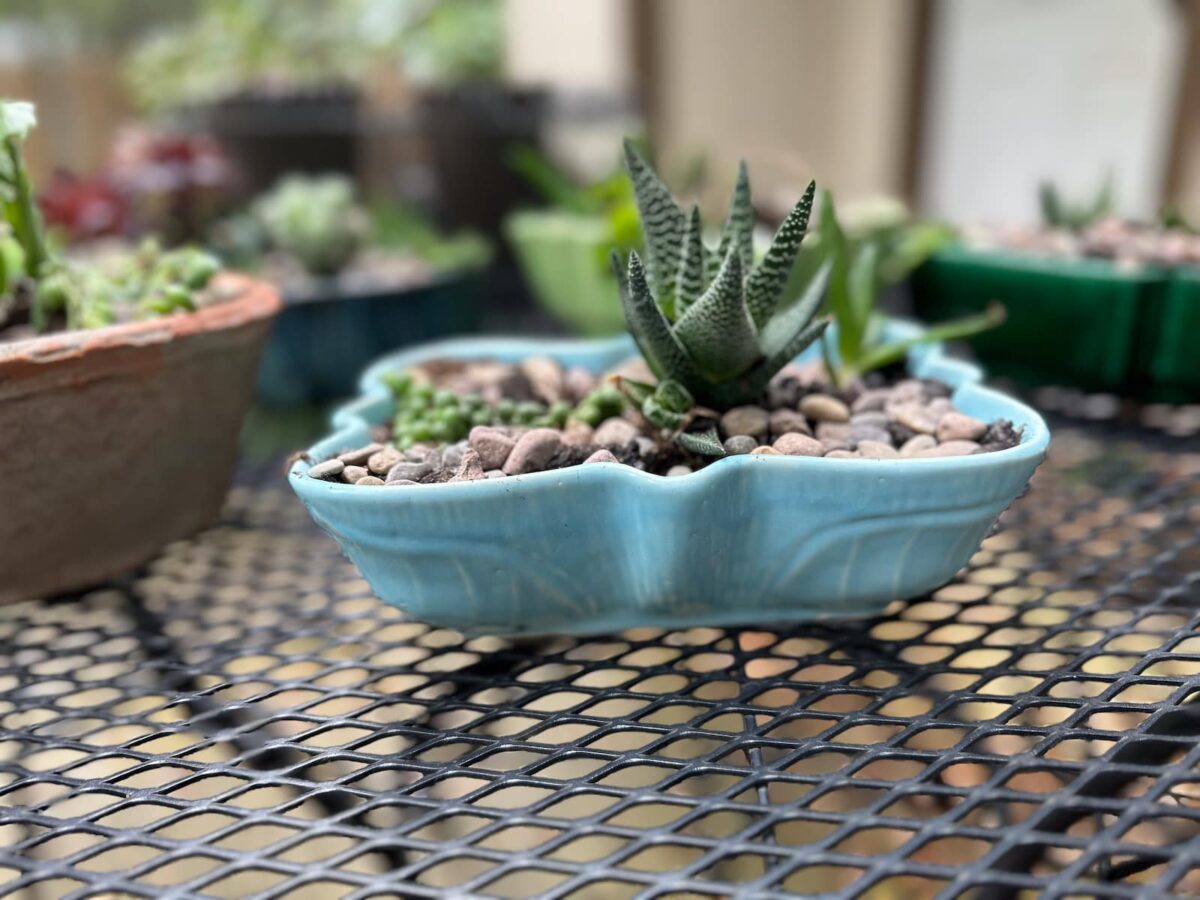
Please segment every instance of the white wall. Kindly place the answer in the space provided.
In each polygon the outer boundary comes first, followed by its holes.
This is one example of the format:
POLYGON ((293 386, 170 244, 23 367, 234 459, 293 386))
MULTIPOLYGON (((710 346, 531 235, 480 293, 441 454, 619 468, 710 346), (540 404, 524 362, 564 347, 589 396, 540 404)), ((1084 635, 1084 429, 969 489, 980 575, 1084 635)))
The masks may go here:
POLYGON ((1157 212, 1161 177, 1167 156, 1176 80, 1182 57, 1184 31, 1169 0, 943 0, 937 4, 921 199, 926 211, 956 221, 1032 222, 1038 220, 1036 185, 1045 177, 1059 184, 1069 197, 1091 195, 1110 171, 1115 179, 1120 212, 1145 217, 1157 212))

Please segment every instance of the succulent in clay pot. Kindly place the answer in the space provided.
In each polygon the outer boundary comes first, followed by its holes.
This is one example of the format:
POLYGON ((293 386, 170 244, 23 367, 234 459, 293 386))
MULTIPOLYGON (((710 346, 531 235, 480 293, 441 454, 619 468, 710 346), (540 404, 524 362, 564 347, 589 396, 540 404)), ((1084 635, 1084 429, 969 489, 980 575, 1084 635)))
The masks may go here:
POLYGON ((335 416, 337 432, 310 449, 291 471, 291 483, 321 525, 338 539, 382 598, 429 620, 472 631, 591 631, 639 625, 717 624, 862 614, 939 585, 971 555, 998 513, 1023 489, 1049 438, 1037 413, 979 385, 979 370, 945 357, 937 341, 994 326, 996 312, 927 329, 889 321, 877 311, 879 247, 842 241, 831 197, 823 197, 821 266, 797 297, 784 294, 817 194, 811 184, 785 219, 763 257, 755 262, 750 241, 753 217, 748 172, 741 166, 719 242, 708 246, 697 209, 685 211, 633 147, 626 145, 627 164, 645 235, 645 254, 613 259, 630 337, 604 341, 548 342, 479 339, 433 345, 383 359, 363 375, 363 396, 335 416))
POLYGON ((4 218, 0 239, 0 451, 10 476, 0 486, 0 602, 87 588, 140 566, 164 545, 209 524, 219 508, 232 473, 242 416, 249 402, 254 369, 279 299, 269 285, 222 273, 212 255, 192 247, 165 252, 152 243, 115 260, 67 260, 49 247, 22 154, 23 141, 36 120, 32 104, 0 102, 0 196, 4 218))

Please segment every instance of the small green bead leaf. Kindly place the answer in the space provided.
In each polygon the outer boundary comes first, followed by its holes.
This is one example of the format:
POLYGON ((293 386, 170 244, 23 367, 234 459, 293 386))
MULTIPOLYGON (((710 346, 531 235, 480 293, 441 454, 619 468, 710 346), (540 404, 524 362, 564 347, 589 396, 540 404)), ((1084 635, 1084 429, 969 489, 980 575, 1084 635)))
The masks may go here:
POLYGON ((683 432, 676 436, 676 441, 685 449, 691 452, 708 456, 721 457, 726 455, 718 434, 715 428, 711 426, 704 431, 700 432, 683 432))
POLYGON ((731 248, 716 278, 705 293, 676 323, 675 334, 701 371, 711 380, 717 381, 736 376, 750 367, 760 354, 756 329, 744 304, 741 261, 735 247, 731 248))
POLYGON ((702 241, 702 225, 698 207, 693 205, 684 235, 674 296, 675 318, 679 318, 704 292, 706 268, 706 250, 702 241))
POLYGON ((655 395, 646 399, 641 406, 642 415, 652 424, 659 428, 673 430, 682 426, 687 418, 684 414, 668 409, 655 395))
POLYGON ((675 278, 678 272, 681 245, 686 226, 686 216, 675 201, 670 191, 640 154, 630 140, 626 139, 624 146, 626 163, 635 194, 636 203, 645 235, 646 261, 650 282, 660 303, 665 303, 673 294, 675 278))
POLYGON ((773 315, 780 301, 780 294, 794 265, 801 243, 806 235, 815 191, 815 182, 810 182, 803 196, 778 229, 766 254, 750 273, 746 283, 746 304, 757 326, 761 327, 773 315))
POLYGON ((624 315, 628 329, 653 372, 660 377, 672 377, 686 382, 700 378, 700 373, 689 357, 687 352, 672 332, 668 321, 651 294, 644 268, 636 252, 631 252, 627 278, 620 273, 620 258, 615 252, 611 257, 618 276, 624 315))

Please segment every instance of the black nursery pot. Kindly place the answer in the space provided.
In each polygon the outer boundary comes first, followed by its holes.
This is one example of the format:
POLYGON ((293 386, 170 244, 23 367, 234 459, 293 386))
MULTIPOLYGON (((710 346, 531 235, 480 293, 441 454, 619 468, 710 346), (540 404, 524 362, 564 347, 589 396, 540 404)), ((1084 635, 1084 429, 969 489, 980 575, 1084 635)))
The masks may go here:
POLYGON ((243 188, 251 195, 267 190, 285 173, 300 172, 315 174, 331 172, 353 175, 356 171, 359 151, 359 112, 361 97, 357 89, 349 87, 332 87, 327 89, 286 93, 248 93, 225 98, 198 111, 203 128, 217 138, 238 164, 244 179, 243 188))
POLYGON ((539 148, 548 105, 548 94, 541 90, 510 89, 490 82, 427 90, 419 98, 417 108, 419 126, 431 145, 431 163, 439 190, 438 217, 441 226, 452 229, 469 228, 487 233, 502 248, 501 224, 506 214, 516 208, 534 202, 536 198, 524 179, 514 172, 508 162, 510 149, 519 143, 539 148))

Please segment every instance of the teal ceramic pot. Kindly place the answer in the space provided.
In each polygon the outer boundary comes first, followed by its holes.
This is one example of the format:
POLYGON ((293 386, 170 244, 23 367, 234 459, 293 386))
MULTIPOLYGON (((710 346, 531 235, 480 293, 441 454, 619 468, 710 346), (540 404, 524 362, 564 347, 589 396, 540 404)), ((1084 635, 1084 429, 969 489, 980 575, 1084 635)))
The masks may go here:
MULTIPOLYGON (((918 596, 950 580, 977 549, 1000 513, 1020 494, 1045 453, 1050 434, 1035 411, 980 384, 980 370, 944 356, 939 347, 923 347, 909 355, 910 372, 954 385, 954 400, 965 412, 989 421, 1002 416, 1025 428, 1021 444, 1005 451, 959 458, 892 460, 850 460, 752 455, 724 458, 688 476, 665 478, 617 464, 596 464, 481 482, 410 487, 363 488, 310 479, 306 461, 293 465, 289 480, 316 522, 337 540, 380 598, 420 620, 470 633, 592 633, 647 626, 737 625, 873 615, 893 600, 918 596)), ((599 372, 634 352, 627 337, 606 340, 553 342, 513 339, 481 339, 444 342, 394 354, 375 363, 361 378, 362 397, 334 414, 334 433, 308 450, 314 460, 368 443, 370 425, 385 422, 393 404, 381 374, 434 357, 514 359, 540 353, 599 372)))
POLYGON ((266 406, 281 408, 312 405, 353 396, 357 387, 357 373, 383 353, 402 347, 453 335, 474 332, 478 327, 481 308, 482 272, 474 271, 437 275, 425 283, 396 289, 374 288, 352 293, 331 290, 286 297, 284 308, 275 323, 258 373, 256 398, 266 406))

